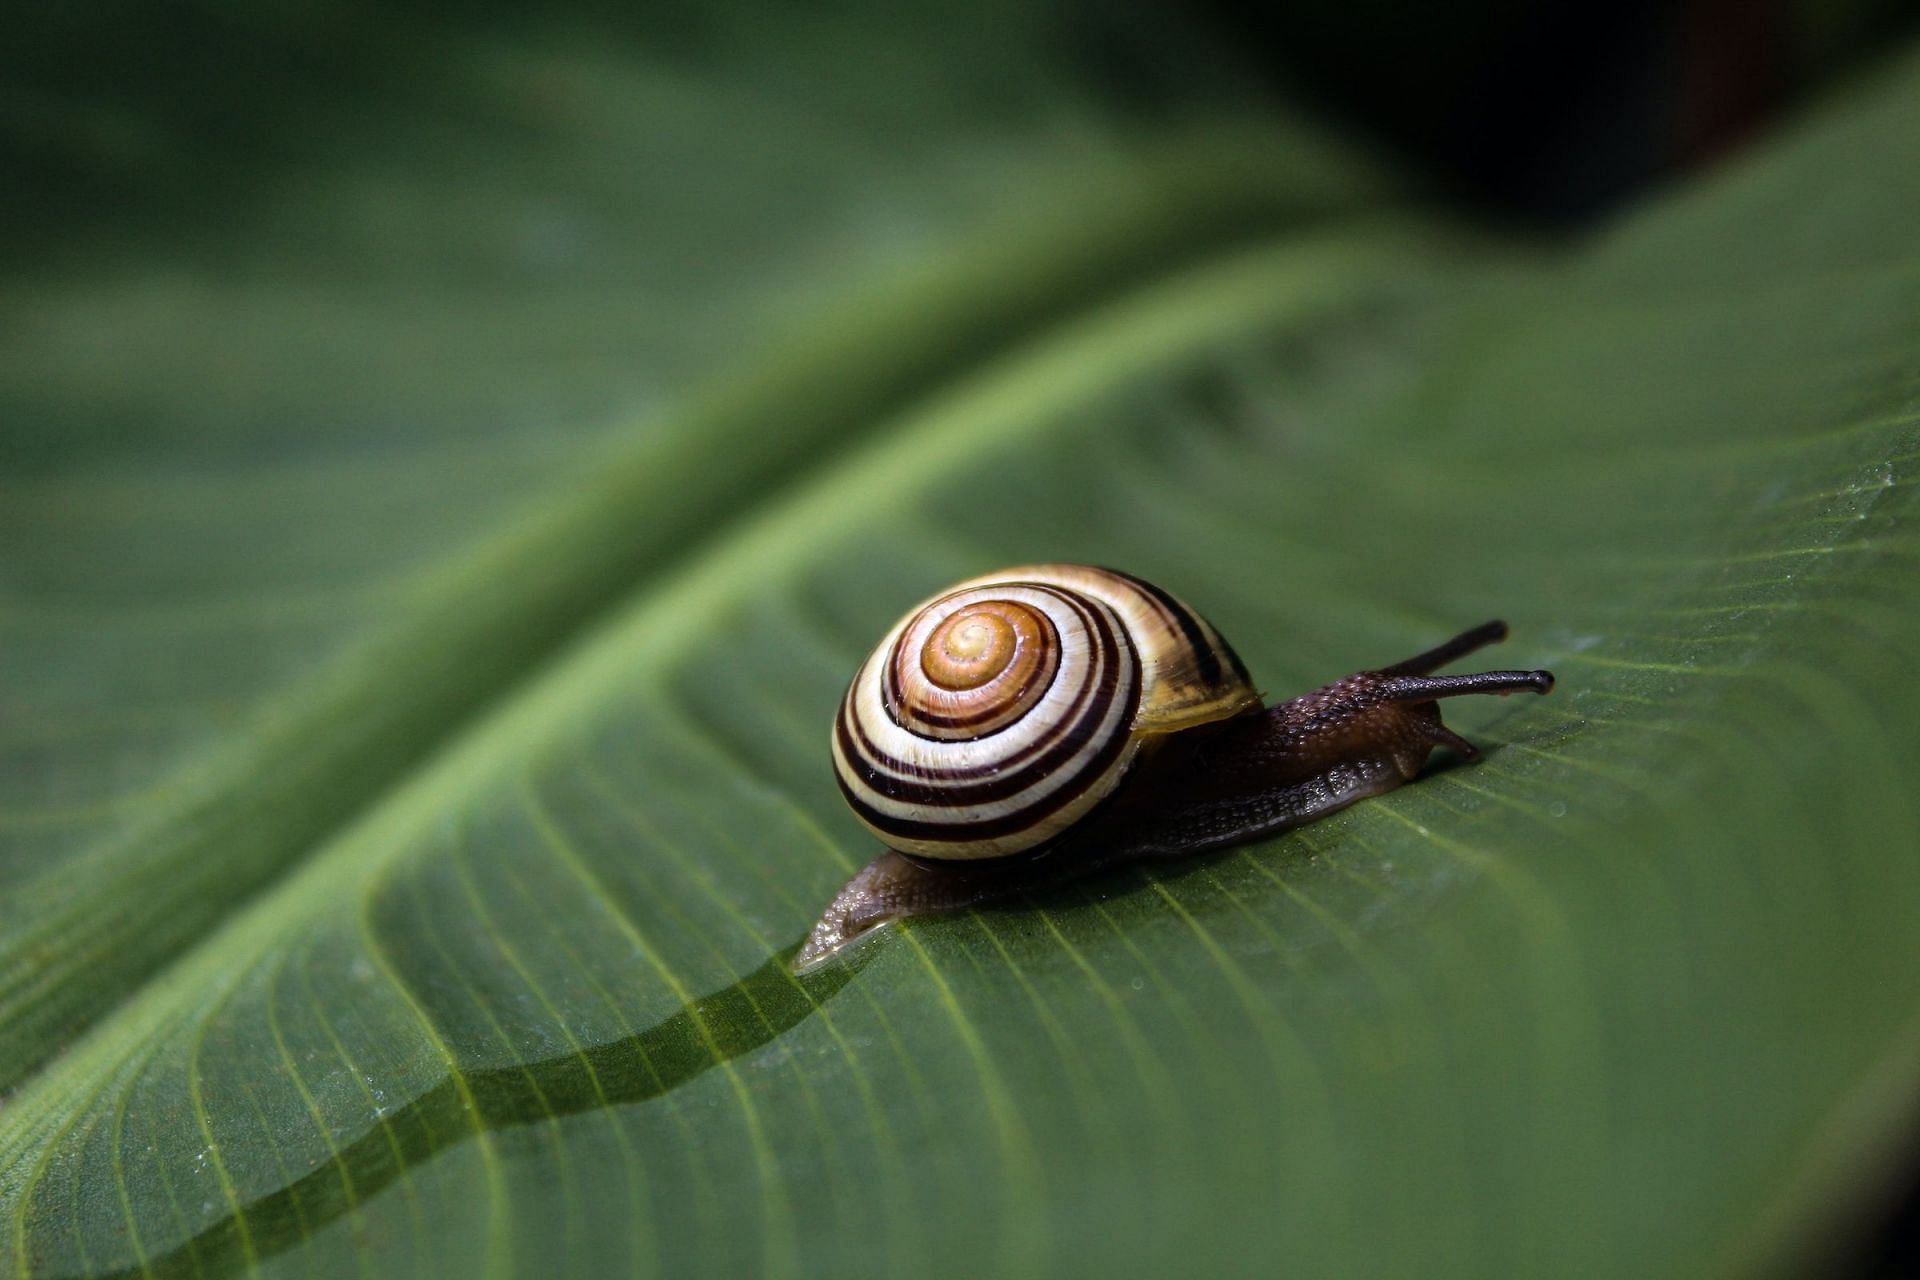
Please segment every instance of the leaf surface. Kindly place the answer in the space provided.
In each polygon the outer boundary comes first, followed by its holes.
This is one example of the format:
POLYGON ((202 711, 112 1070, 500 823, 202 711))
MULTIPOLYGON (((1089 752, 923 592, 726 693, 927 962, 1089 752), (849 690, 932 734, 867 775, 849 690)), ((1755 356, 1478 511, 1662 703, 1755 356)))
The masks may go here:
MULTIPOLYGON (((930 210, 923 171, 889 189, 866 162, 820 184, 908 227, 905 247, 820 247, 821 223, 780 222, 752 268, 638 248, 712 286, 634 290, 639 268, 600 254, 578 268, 583 317, 521 311, 418 363, 392 342, 447 332, 330 273, 324 250, 268 279, 134 265, 8 297, 39 337, 7 356, 6 578, 0 941, 0 1207, 16 1275, 1223 1272, 1699 1275, 1781 1264, 1871 1186, 1911 1110, 1920 1036, 1920 881, 1910 767, 1920 751, 1913 472, 1920 446, 1920 64, 1909 59, 1741 165, 1563 255, 1502 249, 1381 208, 1365 169, 1300 142, 1242 170, 1184 145, 1099 147, 1022 122, 980 159, 981 94, 953 108, 948 158, 973 137, 972 211, 930 210), (1037 557, 1122 564, 1204 608, 1275 697, 1402 656, 1487 615, 1514 623, 1506 662, 1559 672, 1553 697, 1459 707, 1453 722, 1489 754, 1282 839, 1192 864, 1112 874, 1017 907, 906 928, 802 985, 781 964, 836 886, 872 852, 827 776, 824 729, 850 671, 894 614, 946 580, 1037 557), (365 325, 279 363, 262 353, 332 315, 365 325), (149 335, 102 385, 81 335, 149 335), (316 390, 329 351, 354 372, 379 348, 387 375, 316 390)), ((646 138, 630 94, 686 92, 685 137, 710 139, 742 111, 796 133, 850 110, 806 87, 733 79, 751 104, 595 58, 590 45, 532 99, 597 140, 646 138)), ((634 225, 695 228, 786 170, 741 140, 689 207, 634 225)), ((1031 92, 1073 118, 1064 70, 1035 52, 1031 92)), ((447 307, 448 262, 393 292, 447 307)), ((1246 94, 1220 115, 1248 136, 1265 114, 1246 94)))

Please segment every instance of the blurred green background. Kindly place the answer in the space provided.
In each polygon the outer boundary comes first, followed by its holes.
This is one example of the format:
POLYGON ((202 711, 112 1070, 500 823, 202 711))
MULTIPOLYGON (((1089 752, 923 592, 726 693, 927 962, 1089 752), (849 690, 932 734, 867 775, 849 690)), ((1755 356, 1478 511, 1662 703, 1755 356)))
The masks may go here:
POLYGON ((1920 22, 1893 0, 1591 5, 1211 4, 215 4, 26 8, 0 38, 0 1234, 0 1276, 812 1274, 1893 1275, 1912 1269, 1920 1075, 1920 683, 1913 470, 1920 441, 1920 22), (1115 563, 1207 611, 1276 698, 1506 615, 1512 665, 1555 668, 1555 696, 1457 713, 1488 758, 1231 856, 1111 875, 1007 909, 915 925, 803 984, 782 963, 837 884, 874 852, 833 791, 824 734, 847 675, 898 610, 958 576, 1045 557, 1115 563))

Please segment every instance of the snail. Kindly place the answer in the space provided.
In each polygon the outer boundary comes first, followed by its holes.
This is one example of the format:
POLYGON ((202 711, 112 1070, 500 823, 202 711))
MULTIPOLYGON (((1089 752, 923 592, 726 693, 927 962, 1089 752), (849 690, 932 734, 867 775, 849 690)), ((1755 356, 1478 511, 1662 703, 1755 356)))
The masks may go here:
POLYGON ((1161 588, 1114 569, 1043 563, 967 579, 913 609, 892 627, 858 670, 839 708, 830 743, 838 785, 857 818, 888 847, 836 896, 793 959, 796 972, 812 969, 892 920, 971 907, 1131 859, 1176 857, 1299 826, 1415 778, 1436 746, 1474 760, 1478 749, 1442 724, 1437 699, 1467 694, 1548 693, 1555 678, 1543 669, 1434 677, 1434 669, 1507 636, 1504 622, 1490 621, 1400 663, 1353 674, 1298 698, 1267 707, 1235 651, 1201 615, 1161 588))

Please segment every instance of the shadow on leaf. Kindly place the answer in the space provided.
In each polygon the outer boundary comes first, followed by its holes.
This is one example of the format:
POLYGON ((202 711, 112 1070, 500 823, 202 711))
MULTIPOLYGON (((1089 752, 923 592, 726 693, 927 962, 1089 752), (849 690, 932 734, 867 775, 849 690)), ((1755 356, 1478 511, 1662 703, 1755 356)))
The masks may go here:
POLYGON ((736 983, 704 997, 641 1033, 585 1050, 513 1066, 464 1071, 382 1118, 383 1122, 340 1151, 336 1159, 243 1208, 247 1233, 236 1216, 223 1219, 150 1263, 111 1274, 166 1277, 225 1272, 246 1266, 248 1236, 255 1255, 266 1256, 286 1250, 442 1152, 487 1131, 545 1122, 565 1116, 658 1098, 723 1064, 771 1042, 810 1016, 854 977, 863 961, 796 978, 788 968, 795 947, 782 951, 736 983))

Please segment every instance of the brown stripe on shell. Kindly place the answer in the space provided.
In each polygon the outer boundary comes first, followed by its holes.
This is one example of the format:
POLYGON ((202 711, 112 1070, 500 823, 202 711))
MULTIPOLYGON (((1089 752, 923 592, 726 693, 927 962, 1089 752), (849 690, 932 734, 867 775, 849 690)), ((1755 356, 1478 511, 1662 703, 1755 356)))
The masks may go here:
POLYGON ((1252 681, 1241 658, 1210 623, 1163 589, 1138 577, 1121 571, 1109 569, 1105 571, 1139 589, 1183 636, 1196 656, 1197 669, 1202 680, 1211 685, 1221 684, 1223 661, 1237 683, 1248 686, 1252 681))
MULTIPOLYGON (((859 725, 849 703, 844 703, 838 728, 843 756, 859 771, 862 783, 888 800, 931 807, 957 808, 990 803, 1026 790, 1074 758, 1108 716, 1122 673, 1123 665, 1112 660, 1110 648, 1103 652, 1099 670, 1076 695, 1057 732, 1038 737, 1011 755, 968 769, 930 769, 883 754, 859 725)), ((1132 668, 1129 695, 1137 701, 1137 668, 1132 668)), ((1111 644, 1111 631, 1104 638, 1111 644)))
MULTIPOLYGON (((936 769, 911 761, 904 761, 882 752, 861 726, 851 695, 842 702, 841 724, 842 750, 849 760, 864 767, 862 780, 889 799, 896 798, 863 774, 878 768, 888 785, 911 785, 915 780, 964 782, 1003 775, 1050 749, 1063 736, 1058 732, 1037 736, 1013 753, 974 767, 936 769), (857 743, 848 735, 857 735, 857 743)), ((1089 712, 1088 703, 1108 692, 1117 681, 1121 665, 1115 662, 1115 635, 1102 609, 1062 595, 1062 601, 1079 614, 1091 632, 1098 628, 1099 638, 1089 649, 1098 665, 1090 669, 1090 678, 1074 695, 1074 699, 1058 719, 1062 725, 1076 727, 1087 721, 1096 726, 1106 717, 1107 702, 1089 712)), ((1126 668, 1132 673, 1131 683, 1138 683, 1138 666, 1127 652, 1126 668)), ((972 741, 983 741, 996 736, 989 734, 972 741)))
MULTIPOLYGON (((904 686, 910 682, 926 684, 923 655, 910 652, 909 640, 925 620, 953 600, 982 591, 977 587, 946 594, 915 613, 898 632, 892 651, 881 666, 882 702, 893 722, 911 733, 940 740, 973 740, 1019 721, 1038 702, 1058 674, 1061 643, 1057 628, 1046 612, 1011 601, 1004 602, 1024 610, 1039 624, 1040 660, 1016 689, 993 698, 974 714, 955 715, 936 711, 925 697, 909 697, 904 686)), ((951 611, 935 619, 925 643, 931 643, 953 616, 966 609, 994 603, 993 596, 957 603, 951 611)), ((1010 582, 1002 585, 1040 590, 1071 605, 1073 601, 1059 590, 1040 584, 1010 582)), ((983 683, 980 689, 992 689, 993 679, 983 683)))
POLYGON ((1044 825, 1045 821, 1084 796, 1087 790, 1104 779, 1121 753, 1133 743, 1130 733, 1113 733, 1071 783, 1055 790, 1035 804, 1016 808, 999 817, 968 823, 958 829, 952 824, 901 819, 872 810, 848 790, 845 781, 837 776, 843 794, 855 811, 868 825, 891 832, 895 837, 923 841, 974 842, 1044 825))

